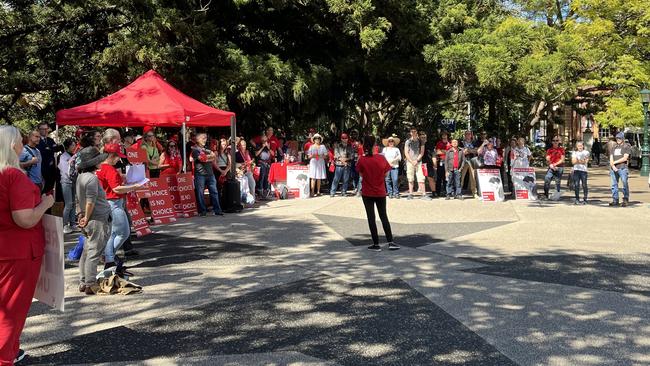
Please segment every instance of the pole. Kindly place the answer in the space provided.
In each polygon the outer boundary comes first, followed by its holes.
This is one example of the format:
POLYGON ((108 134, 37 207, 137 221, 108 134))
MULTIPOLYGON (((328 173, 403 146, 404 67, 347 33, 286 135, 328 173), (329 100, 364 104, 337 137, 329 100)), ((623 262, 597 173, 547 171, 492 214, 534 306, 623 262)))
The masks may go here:
POLYGON ((232 177, 236 177, 236 147, 235 143, 236 135, 236 117, 232 115, 230 122, 231 126, 231 175, 232 177))
POLYGON ((649 133, 650 115, 648 109, 648 103, 643 103, 644 119, 644 140, 642 148, 642 165, 640 175, 646 177, 650 175, 650 154, 649 133))
POLYGON ((186 133, 186 122, 189 122, 190 117, 186 116, 184 122, 183 120, 182 129, 182 142, 179 147, 180 148, 182 149, 183 163, 183 173, 186 173, 186 169, 187 159, 186 152, 187 154, 186 147, 187 142, 186 133))

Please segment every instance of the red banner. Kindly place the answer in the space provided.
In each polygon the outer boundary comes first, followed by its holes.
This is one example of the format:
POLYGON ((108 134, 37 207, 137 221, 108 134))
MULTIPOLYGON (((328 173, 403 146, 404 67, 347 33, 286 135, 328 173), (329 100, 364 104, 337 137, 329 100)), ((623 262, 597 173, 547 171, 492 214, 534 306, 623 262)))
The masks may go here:
POLYGON ((197 207, 196 198, 194 190, 193 177, 191 173, 183 173, 176 176, 178 184, 178 191, 180 198, 181 207, 183 212, 183 217, 190 217, 198 215, 197 207))
POLYGON ((166 175, 162 176, 166 179, 169 189, 170 195, 172 200, 175 213, 177 217, 184 217, 182 206, 180 199, 180 194, 178 190, 178 181, 176 175, 166 175))
POLYGON ((166 178, 157 178, 155 179, 151 179, 149 183, 149 188, 151 195, 148 200, 150 205, 152 217, 155 224, 170 223, 176 221, 176 215, 166 178))
POLYGON ((136 192, 132 192, 127 194, 127 209, 132 221, 132 225, 135 231, 137 236, 140 237, 152 233, 149 227, 149 225, 139 203, 139 199, 135 193, 136 192))

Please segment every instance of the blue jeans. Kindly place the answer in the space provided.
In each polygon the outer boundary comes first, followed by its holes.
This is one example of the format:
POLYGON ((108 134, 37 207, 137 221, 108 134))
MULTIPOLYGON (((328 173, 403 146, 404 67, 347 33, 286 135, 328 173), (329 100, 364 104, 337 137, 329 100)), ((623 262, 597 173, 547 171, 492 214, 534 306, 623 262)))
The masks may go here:
POLYGON ((579 201, 579 197, 580 187, 584 188, 583 189, 583 200, 587 201, 588 193, 588 189, 587 182, 588 174, 586 171, 582 171, 574 170, 573 173, 573 179, 575 194, 575 199, 579 201))
POLYGON ((557 180, 556 181, 556 189, 559 193, 561 189, 561 181, 563 173, 563 167, 557 167, 556 170, 548 169, 544 179, 544 193, 548 198, 549 193, 550 185, 553 179, 557 180))
POLYGON ((388 175, 385 178, 386 188, 389 196, 398 195, 399 193, 398 178, 399 168, 391 168, 388 175))
POLYGON ((619 201, 619 190, 618 183, 619 177, 622 182, 623 186, 623 198, 625 201, 629 201, 629 193, 628 178, 629 172, 627 167, 618 169, 615 173, 610 167, 611 188, 613 201, 619 201))
POLYGON ((270 189, 269 184, 269 180, 270 164, 263 162, 259 162, 260 172, 258 189, 262 190, 266 190, 270 189))
POLYGON ((197 201, 199 208, 199 213, 203 214, 207 212, 207 209, 204 198, 204 191, 207 185, 210 196, 211 202, 213 207, 214 213, 223 213, 220 206, 218 192, 216 184, 216 179, 213 174, 205 176, 199 175, 195 175, 194 179, 197 201))
POLYGON ((124 199, 117 200, 107 200, 111 208, 111 216, 112 220, 111 225, 111 233, 104 250, 105 259, 105 263, 115 262, 115 254, 130 235, 130 224, 125 210, 124 199))
POLYGON ((455 169, 449 172, 447 177, 446 190, 448 196, 457 196, 461 195, 462 186, 460 184, 460 178, 461 174, 460 170, 455 169))
POLYGON ((63 222, 64 226, 69 224, 74 226, 76 223, 75 195, 75 186, 71 183, 62 183, 61 184, 64 201, 65 204, 63 212, 63 222))
POLYGON ((342 190, 342 194, 345 194, 347 191, 350 178, 350 166, 336 166, 330 190, 330 195, 334 195, 337 191, 340 179, 343 177, 342 190))

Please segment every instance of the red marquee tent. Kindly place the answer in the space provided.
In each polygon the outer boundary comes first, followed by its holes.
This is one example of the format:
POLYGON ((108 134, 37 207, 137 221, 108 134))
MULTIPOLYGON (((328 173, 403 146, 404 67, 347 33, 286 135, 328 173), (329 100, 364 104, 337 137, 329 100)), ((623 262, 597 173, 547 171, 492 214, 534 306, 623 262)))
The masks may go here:
POLYGON ((161 127, 179 127, 183 125, 190 127, 228 127, 234 120, 235 114, 208 106, 184 94, 166 82, 157 72, 150 70, 122 89, 97 101, 84 105, 68 109, 61 110, 56 113, 56 121, 58 125, 69 125, 107 127, 134 127, 147 125, 161 127))

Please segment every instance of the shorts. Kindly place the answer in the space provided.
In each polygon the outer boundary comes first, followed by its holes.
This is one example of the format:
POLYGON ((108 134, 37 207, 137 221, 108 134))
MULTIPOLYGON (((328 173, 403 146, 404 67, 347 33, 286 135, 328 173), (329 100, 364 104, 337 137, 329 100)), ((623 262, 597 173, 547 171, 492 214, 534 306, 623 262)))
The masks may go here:
POLYGON ((422 169, 422 167, 421 163, 414 165, 407 161, 406 165, 407 167, 406 171, 407 179, 408 182, 413 182, 417 177, 417 182, 420 183, 424 183, 425 179, 422 169))

